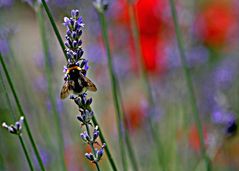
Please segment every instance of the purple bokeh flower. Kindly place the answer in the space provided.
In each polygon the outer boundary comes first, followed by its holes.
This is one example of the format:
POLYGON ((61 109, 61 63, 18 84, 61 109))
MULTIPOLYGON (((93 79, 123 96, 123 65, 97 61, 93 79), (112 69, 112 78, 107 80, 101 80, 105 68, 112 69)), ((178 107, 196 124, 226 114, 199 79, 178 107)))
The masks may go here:
MULTIPOLYGON (((51 162, 52 159, 51 158, 49 151, 47 151, 47 150, 43 148, 39 148, 39 152, 43 163, 45 165, 43 166, 48 166, 51 162)), ((38 169, 40 169, 40 167, 37 159, 35 155, 33 155, 34 157, 33 158, 34 166, 37 166, 38 169)))
POLYGON ((3 56, 6 56, 8 54, 9 50, 9 45, 7 40, 5 39, 1 39, 0 37, 0 51, 3 56))
POLYGON ((224 125, 229 123, 236 119, 235 114, 231 109, 228 98, 226 94, 226 92, 230 90, 232 85, 236 80, 236 78, 239 74, 239 73, 237 69, 239 65, 239 62, 238 57, 229 56, 231 57, 225 57, 220 61, 216 63, 215 62, 215 66, 209 74, 205 75, 203 82, 202 98, 201 105, 200 110, 206 110, 202 112, 206 113, 210 113, 211 115, 211 121, 216 124, 222 124, 224 125))
POLYGON ((12 5, 13 4, 13 0, 0 0, 0 8, 3 7, 8 7, 12 5))
POLYGON ((15 31, 10 27, 2 27, 4 28, 0 28, 0 51, 4 57, 5 56, 9 53, 10 50, 9 43, 10 36, 14 34, 15 31))
POLYGON ((219 63, 215 69, 212 77, 214 81, 214 84, 218 86, 218 88, 222 88, 224 89, 229 87, 233 82, 236 78, 236 77, 239 73, 238 71, 239 61, 238 59, 231 57, 229 57, 219 63))
MULTIPOLYGON (((208 50, 205 47, 201 46, 194 46, 196 47, 187 48, 186 54, 187 62, 190 67, 194 67, 194 66, 202 64, 206 62, 207 62, 209 54, 208 50)), ((182 66, 181 63, 181 62, 178 49, 176 45, 177 44, 169 46, 168 46, 165 51, 166 51, 166 55, 167 57, 166 61, 168 68, 177 68, 182 66)))
POLYGON ((213 123, 220 124, 226 124, 234 120, 235 120, 235 116, 234 113, 226 111, 226 110, 220 107, 216 107, 212 113, 211 115, 211 119, 213 123))

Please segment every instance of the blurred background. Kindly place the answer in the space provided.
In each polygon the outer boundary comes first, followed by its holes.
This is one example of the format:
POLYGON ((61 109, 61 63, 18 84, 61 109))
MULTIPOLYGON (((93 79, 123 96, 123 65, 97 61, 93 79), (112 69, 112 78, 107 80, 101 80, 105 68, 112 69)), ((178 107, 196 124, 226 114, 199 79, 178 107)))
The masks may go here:
MULTIPOLYGON (((129 3, 125 0, 111 0, 106 14, 109 30, 109 36, 113 59, 114 68, 119 80, 126 118, 124 118, 132 141, 134 151, 141 171, 152 170, 163 170, 158 162, 155 148, 147 121, 147 117, 152 110, 156 113, 153 117, 155 128, 161 141, 163 151, 162 155, 168 171, 205 170, 204 164, 201 157, 199 137, 191 108, 188 91, 179 55, 170 8, 168 0, 140 0, 132 2, 137 15, 137 21, 139 28, 141 50, 145 67, 147 72, 155 106, 150 107, 141 77, 140 68, 130 24, 129 3)), ((59 97, 64 77, 63 68, 66 63, 64 56, 44 10, 43 15, 49 52, 49 58, 44 58, 38 13, 39 4, 35 4, 30 0, 0 0, 0 49, 28 120, 30 127, 47 170, 60 170, 56 124, 49 95, 46 68, 46 60, 50 67, 50 74, 52 81, 52 88, 51 92, 54 96, 64 138, 64 158, 69 171, 79 171, 95 170, 94 165, 85 159, 84 153, 90 151, 80 138, 81 128, 76 118, 78 111, 76 105, 68 99, 62 101, 59 97)), ((185 48, 186 55, 193 79, 207 152, 211 159, 213 166, 213 170, 222 171, 227 170, 234 171, 239 170, 239 140, 237 134, 237 125, 233 133, 228 131, 232 124, 236 125, 239 109, 239 47, 239 0, 202 0, 198 1, 184 0, 177 0, 175 3, 185 48)), ((70 16, 71 9, 78 9, 85 24, 83 31, 83 44, 84 56, 89 62, 89 77, 96 85, 99 90, 95 93, 88 93, 93 99, 93 110, 107 140, 108 145, 119 169, 122 170, 118 141, 116 121, 112 95, 110 78, 108 72, 106 52, 103 45, 99 20, 91 0, 48 0, 48 4, 64 40, 66 28, 62 25, 64 16, 70 16)), ((29 170, 24 154, 16 136, 10 135, 5 129, 0 129, 0 171, 29 170)), ((0 122, 14 123, 11 113, 19 114, 1 65, 0 70, 3 79, 0 84, 0 122), (5 98, 8 93, 11 103, 5 98)), ((23 136, 35 166, 39 169, 37 161, 26 134, 26 130, 23 127, 23 136)), ((111 170, 105 154, 100 164, 103 170, 111 170)))

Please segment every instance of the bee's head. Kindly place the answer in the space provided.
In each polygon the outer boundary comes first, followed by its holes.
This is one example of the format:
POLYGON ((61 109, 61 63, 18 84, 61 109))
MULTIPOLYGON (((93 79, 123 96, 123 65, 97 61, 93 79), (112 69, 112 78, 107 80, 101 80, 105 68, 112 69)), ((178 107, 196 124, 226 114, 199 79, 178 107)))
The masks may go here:
POLYGON ((66 75, 67 74, 68 74, 72 72, 75 72, 83 70, 77 65, 71 65, 67 67, 66 75))
POLYGON ((67 66, 67 68, 77 67, 78 66, 79 68, 79 64, 77 63, 68 63, 67 66))

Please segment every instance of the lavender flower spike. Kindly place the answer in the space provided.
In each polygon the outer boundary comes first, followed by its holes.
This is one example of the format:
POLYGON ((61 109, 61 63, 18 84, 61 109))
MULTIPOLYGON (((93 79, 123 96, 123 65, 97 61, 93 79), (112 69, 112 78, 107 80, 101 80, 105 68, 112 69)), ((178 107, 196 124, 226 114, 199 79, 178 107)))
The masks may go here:
POLYGON ((70 92, 67 90, 72 90, 75 95, 71 95, 69 99, 73 100, 78 107, 79 113, 77 116, 77 120, 81 123, 82 126, 85 126, 85 131, 80 134, 80 136, 84 142, 90 145, 92 152, 88 153, 85 153, 85 157, 89 160, 96 165, 98 171, 100 171, 98 163, 103 155, 103 150, 106 144, 103 144, 99 150, 93 146, 96 144, 101 145, 96 141, 99 136, 100 132, 98 126, 94 126, 92 123, 92 120, 94 113, 91 106, 93 99, 87 97, 87 90, 95 91, 97 90, 94 84, 86 77, 88 69, 89 69, 87 60, 83 58, 82 39, 81 41, 82 29, 84 24, 78 10, 71 10, 71 17, 64 17, 64 26, 66 26, 66 34, 65 38, 66 38, 65 44, 66 48, 65 50, 67 55, 67 64, 64 68, 65 74, 65 83, 62 90, 61 94, 61 98, 63 99, 68 96, 70 92), (90 127, 93 127, 91 132, 90 127))

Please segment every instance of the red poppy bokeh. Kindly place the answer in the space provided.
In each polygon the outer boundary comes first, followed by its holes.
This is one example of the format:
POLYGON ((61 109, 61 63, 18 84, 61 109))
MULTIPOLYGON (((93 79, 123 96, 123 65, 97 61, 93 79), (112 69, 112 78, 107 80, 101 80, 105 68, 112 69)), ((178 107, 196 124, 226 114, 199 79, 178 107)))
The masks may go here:
POLYGON ((221 47, 226 44, 228 40, 230 35, 232 35, 235 30, 237 23, 236 8, 234 11, 233 5, 233 1, 229 0, 228 1, 220 0, 218 1, 212 0, 208 2, 200 9, 200 10, 195 23, 196 25, 198 35, 202 42, 211 47, 215 47, 216 48, 221 47))
POLYGON ((144 123, 146 118, 143 110, 142 106, 138 106, 135 105, 127 107, 125 113, 126 111, 125 120, 126 126, 129 130, 133 132, 137 130, 142 127, 143 123, 144 123))
MULTIPOLYGON (((136 14, 136 18, 140 35, 140 41, 141 51, 145 68, 148 72, 152 73, 156 73, 158 74, 164 71, 165 67, 164 64, 165 58, 164 49, 166 45, 165 42, 165 32, 168 26, 167 22, 163 18, 163 14, 167 6, 167 0, 137 0, 133 5, 136 14)), ((117 14, 117 19, 118 23, 125 26, 130 30, 130 19, 128 9, 129 9, 129 5, 126 0, 120 0, 117 5, 121 9, 118 15, 117 14)), ((137 65, 136 67, 137 61, 136 63, 137 58, 135 55, 135 49, 133 43, 133 38, 131 33, 131 37, 129 39, 131 51, 131 62, 133 70, 138 70, 137 65)))
MULTIPOLYGON (((192 149, 197 152, 201 151, 200 150, 200 139, 198 129, 196 126, 197 125, 192 125, 189 129, 188 138, 189 144, 192 149)), ((206 127, 203 127, 203 133, 204 143, 207 144, 208 140, 208 136, 207 132, 206 127)))

